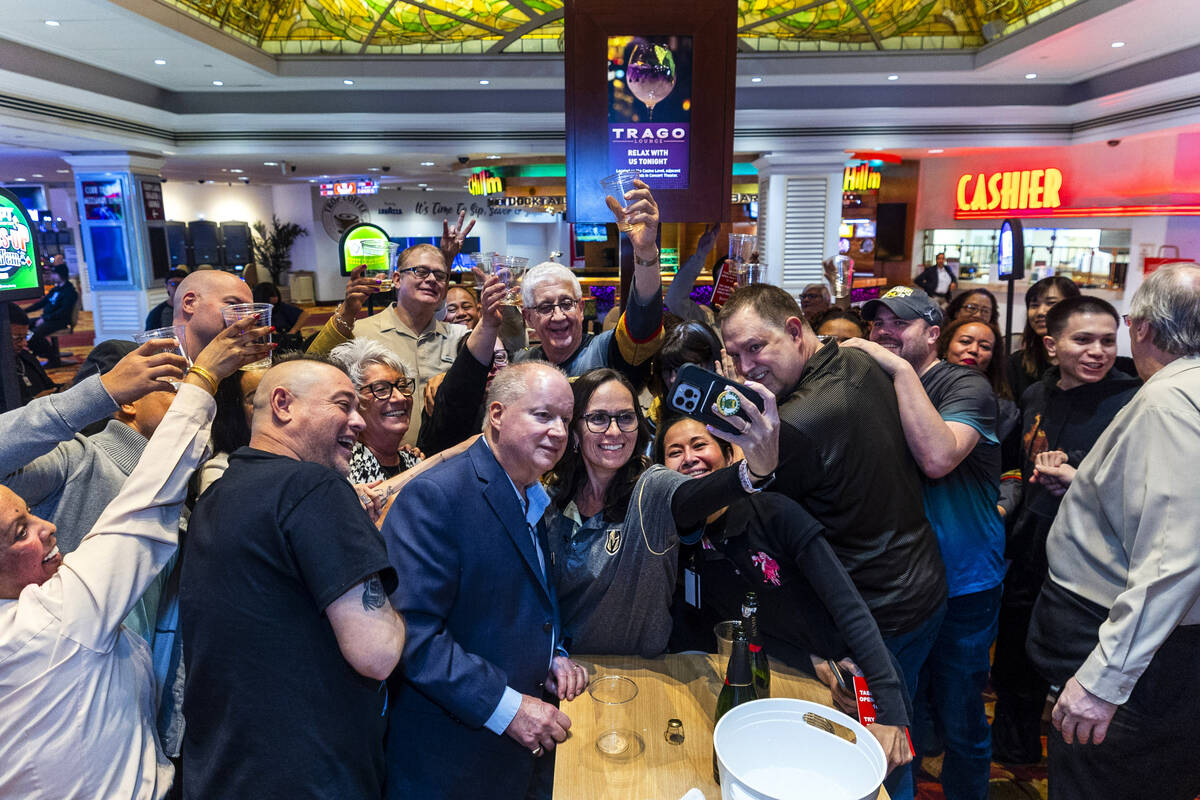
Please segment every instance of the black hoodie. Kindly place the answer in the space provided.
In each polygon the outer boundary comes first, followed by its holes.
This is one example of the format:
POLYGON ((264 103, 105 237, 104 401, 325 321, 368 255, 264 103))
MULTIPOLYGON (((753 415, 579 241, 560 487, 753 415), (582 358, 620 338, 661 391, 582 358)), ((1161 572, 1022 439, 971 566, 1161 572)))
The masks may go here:
POLYGON ((1021 431, 1020 464, 1022 493, 1013 514, 1006 555, 1012 562, 1006 584, 1006 604, 1027 599, 1031 606, 1046 574, 1045 541, 1062 499, 1057 497, 1037 483, 1029 483, 1036 454, 1059 449, 1067 454, 1069 464, 1077 468, 1106 427, 1141 386, 1141 381, 1113 368, 1100 381, 1064 390, 1057 386, 1060 376, 1059 368, 1055 366, 1047 370, 1042 379, 1028 388, 1021 399, 1023 414, 1021 431))

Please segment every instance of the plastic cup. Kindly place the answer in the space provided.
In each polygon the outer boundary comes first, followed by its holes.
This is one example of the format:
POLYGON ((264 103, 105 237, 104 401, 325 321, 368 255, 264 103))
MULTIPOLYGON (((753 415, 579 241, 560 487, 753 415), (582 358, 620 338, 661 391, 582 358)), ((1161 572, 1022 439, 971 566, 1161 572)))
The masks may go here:
POLYGON ((738 283, 739 287, 747 286, 752 284, 765 282, 766 272, 766 265, 757 262, 740 264, 738 270, 738 283))
POLYGON ((392 271, 399 248, 398 243, 380 239, 367 239, 357 241, 358 248, 353 247, 357 243, 351 243, 351 258, 357 261, 356 266, 366 266, 365 276, 380 279, 380 291, 384 292, 392 290, 392 271), (359 251, 357 255, 353 252, 356 248, 359 251))
POLYGON ((620 760, 634 758, 643 752, 645 745, 639 733, 633 715, 633 704, 638 692, 636 683, 631 678, 615 675, 596 677, 588 686, 588 693, 592 700, 596 731, 595 746, 600 755, 606 758, 620 760))
MULTIPOLYGON (((173 352, 183 356, 190 366, 191 361, 186 352, 183 344, 186 340, 186 325, 176 325, 135 333, 132 338, 134 342, 140 345, 150 340, 157 339, 173 339, 176 343, 176 347, 161 352, 173 352)), ((171 386, 177 388, 180 381, 170 380, 171 386)))
POLYGON ((507 288, 507 292, 500 305, 517 306, 521 303, 520 297, 521 281, 527 268, 529 259, 524 257, 502 256, 497 254, 490 257, 490 263, 485 259, 480 268, 488 275, 494 274, 502 280, 507 288))
POLYGON ((853 277, 854 261, 849 256, 839 255, 832 258, 835 273, 834 278, 834 297, 840 299, 849 296, 853 277))
POLYGON ((621 206, 622 211, 617 223, 619 230, 627 233, 640 230, 645 226, 641 223, 631 224, 626 221, 626 210, 629 202, 624 195, 635 188, 632 182, 640 177, 636 170, 618 170, 617 172, 601 180, 600 184, 606 194, 615 198, 621 206))
POLYGON ((728 239, 728 258, 739 263, 745 263, 749 261, 753 253, 756 242, 756 237, 749 234, 729 234, 728 239))
MULTIPOLYGON (((221 310, 222 317, 227 327, 242 319, 253 316, 257 317, 256 326, 269 326, 271 322, 272 305, 265 303, 246 303, 224 306, 221 310)), ((267 357, 258 361, 242 366, 241 370, 269 369, 271 365, 271 358, 269 354, 267 357)), ((258 343, 266 344, 271 342, 271 336, 269 332, 263 337, 259 338, 258 343)))

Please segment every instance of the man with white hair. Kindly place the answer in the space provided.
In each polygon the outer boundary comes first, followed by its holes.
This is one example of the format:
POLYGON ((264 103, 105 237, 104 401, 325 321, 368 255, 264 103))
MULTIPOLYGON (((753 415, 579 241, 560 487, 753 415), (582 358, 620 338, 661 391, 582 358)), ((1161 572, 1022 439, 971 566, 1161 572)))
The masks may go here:
POLYGON ((1196 692, 1200 649, 1200 499, 1195 477, 1195 458, 1200 449, 1200 267, 1176 263, 1157 270, 1135 291, 1127 317, 1134 361, 1145 384, 1113 420, 1079 466, 1046 540, 1049 575, 1035 606, 1027 646, 1031 660, 1048 681, 1064 686, 1052 713, 1053 730, 1048 737, 1050 797, 1055 798, 1150 798, 1190 800, 1200 794, 1200 762, 1195 757, 1194 724, 1200 713, 1200 693, 1196 692))
MULTIPOLYGON (((573 378, 595 368, 610 367, 624 373, 636 387, 646 382, 638 369, 657 351, 662 335, 662 303, 659 252, 657 247, 658 209, 650 190, 640 181, 635 181, 636 188, 627 194, 628 207, 619 214, 636 229, 626 232, 633 246, 635 267, 625 311, 614 329, 598 334, 583 334, 582 290, 578 279, 568 268, 554 262, 541 263, 527 272, 522 285, 523 314, 527 325, 533 329, 540 344, 520 351, 513 361, 549 361, 573 378)), ((611 196, 608 200, 611 210, 616 202, 611 196)))
POLYGON ((823 283, 810 283, 804 287, 799 297, 800 307, 805 317, 815 329, 817 325, 817 319, 832 307, 832 297, 828 287, 823 283))

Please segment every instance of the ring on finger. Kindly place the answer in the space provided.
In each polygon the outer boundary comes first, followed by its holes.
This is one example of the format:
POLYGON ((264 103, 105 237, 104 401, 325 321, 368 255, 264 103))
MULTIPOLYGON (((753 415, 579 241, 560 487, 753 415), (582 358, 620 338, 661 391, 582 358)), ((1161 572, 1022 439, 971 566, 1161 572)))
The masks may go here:
POLYGON ((540 757, 544 754, 545 751, 542 745, 539 745, 531 750, 531 753, 535 758, 540 757))

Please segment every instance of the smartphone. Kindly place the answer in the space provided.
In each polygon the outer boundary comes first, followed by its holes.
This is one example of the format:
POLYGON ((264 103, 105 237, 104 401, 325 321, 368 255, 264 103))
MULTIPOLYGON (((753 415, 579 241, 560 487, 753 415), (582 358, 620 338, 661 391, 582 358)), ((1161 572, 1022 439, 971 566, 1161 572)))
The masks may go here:
POLYGON ((740 407, 741 402, 727 390, 734 389, 751 402, 761 411, 764 404, 758 393, 739 383, 729 380, 714 372, 694 364, 685 364, 679 370, 675 381, 667 393, 668 406, 690 417, 705 423, 720 431, 736 435, 741 432, 729 423, 728 417, 737 416, 749 422, 748 414, 740 407), (713 405, 726 409, 726 413, 713 412, 713 405))
POLYGON ((853 681, 853 676, 835 660, 831 659, 827 659, 827 663, 834 675, 838 685, 841 689, 849 694, 854 694, 853 681))

